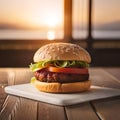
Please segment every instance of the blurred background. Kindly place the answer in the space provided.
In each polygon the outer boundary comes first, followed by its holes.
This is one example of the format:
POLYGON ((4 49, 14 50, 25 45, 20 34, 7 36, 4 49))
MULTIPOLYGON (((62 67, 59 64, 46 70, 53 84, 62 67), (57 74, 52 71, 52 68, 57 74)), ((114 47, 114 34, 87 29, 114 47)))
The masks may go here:
POLYGON ((118 67, 120 66, 120 0, 19 0, 0 0, 0 67, 28 67, 31 62, 33 62, 33 56, 36 50, 43 45, 54 42, 69 42, 81 45, 83 47, 90 53, 92 57, 92 61, 91 66, 118 67))

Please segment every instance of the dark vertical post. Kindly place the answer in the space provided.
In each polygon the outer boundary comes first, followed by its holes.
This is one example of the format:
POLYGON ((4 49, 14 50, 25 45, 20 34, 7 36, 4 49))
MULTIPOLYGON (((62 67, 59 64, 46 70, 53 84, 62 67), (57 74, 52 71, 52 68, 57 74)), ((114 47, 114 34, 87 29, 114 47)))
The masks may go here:
POLYGON ((72 40, 72 0, 64 0, 64 39, 69 42, 72 40))
POLYGON ((93 3, 92 5, 93 0, 89 0, 89 4, 88 15, 88 32, 87 45, 88 45, 87 48, 90 54, 92 59, 91 66, 94 66, 94 62, 95 58, 94 57, 93 44, 92 30, 92 7, 93 3))
POLYGON ((88 40, 87 38, 88 49, 91 53, 92 50, 92 46, 93 42, 92 36, 91 32, 92 34, 92 0, 89 0, 89 4, 88 15, 88 40))

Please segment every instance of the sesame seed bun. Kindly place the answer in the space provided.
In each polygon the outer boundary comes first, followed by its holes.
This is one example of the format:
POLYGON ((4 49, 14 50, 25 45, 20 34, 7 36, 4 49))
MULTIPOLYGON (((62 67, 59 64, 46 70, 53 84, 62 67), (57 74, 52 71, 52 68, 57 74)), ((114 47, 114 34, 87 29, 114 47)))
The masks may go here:
POLYGON ((88 63, 92 62, 91 61, 91 58, 88 52, 83 48, 78 45, 69 43, 53 43, 45 45, 44 46, 37 50, 36 54, 35 52, 33 59, 35 63, 36 62, 47 60, 73 60, 84 61, 88 63))

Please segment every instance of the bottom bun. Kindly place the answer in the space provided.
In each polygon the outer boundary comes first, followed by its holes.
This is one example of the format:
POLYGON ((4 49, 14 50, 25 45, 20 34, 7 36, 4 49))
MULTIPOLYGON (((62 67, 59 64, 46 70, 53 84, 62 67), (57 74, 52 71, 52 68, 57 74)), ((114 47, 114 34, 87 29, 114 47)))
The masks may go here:
POLYGON ((91 81, 89 80, 82 82, 67 83, 51 83, 41 82, 37 80, 35 80, 34 85, 38 90, 46 92, 55 93, 67 93, 80 92, 85 91, 89 89, 91 85, 91 81))

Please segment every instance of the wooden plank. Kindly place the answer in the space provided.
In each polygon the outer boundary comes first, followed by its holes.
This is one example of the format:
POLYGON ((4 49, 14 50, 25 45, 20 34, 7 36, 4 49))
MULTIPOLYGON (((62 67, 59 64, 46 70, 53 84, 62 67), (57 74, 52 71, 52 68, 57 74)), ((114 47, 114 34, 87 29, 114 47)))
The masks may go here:
POLYGON ((38 102, 34 101, 27 99, 21 98, 14 96, 8 96, 2 108, 0 115, 0 120, 37 120, 37 103, 38 102))
POLYGON ((6 99, 6 100, 3 105, 2 108, 2 109, 0 113, 0 120, 13 120, 14 117, 16 113, 18 104, 19 98, 14 96, 8 96, 6 99))
POLYGON ((41 102, 39 102, 38 113, 38 120, 67 120, 64 108, 65 107, 53 105, 41 102))
MULTIPOLYGON (((8 108, 4 107, 4 110, 2 106, 4 102, 7 95, 6 94, 4 90, 4 87, 8 85, 20 84, 29 82, 32 75, 30 71, 30 69, 26 68, 18 68, 20 69, 15 68, 11 69, 13 68, 4 68, 0 69, 0 111, 3 110, 2 113, 4 113, 6 111, 8 111, 6 113, 8 113, 6 117, 6 119, 8 115, 8 118, 11 118, 11 116, 14 116, 10 114, 9 109, 10 108, 12 112, 13 107, 12 110, 10 106, 11 105, 9 105, 11 101, 15 102, 16 101, 15 97, 13 97, 9 99, 9 97, 6 99, 7 103, 6 101, 7 107, 8 108), (5 110, 7 109, 8 109, 8 110, 5 110)), ((15 113, 14 118, 16 114, 17 113, 15 113)), ((4 117, 3 119, 5 119, 4 117)))
POLYGON ((104 69, 100 68, 91 68, 90 71, 90 80, 92 80, 92 84, 95 85, 106 87, 116 88, 120 89, 120 83, 116 81, 115 81, 113 77, 110 77, 112 76, 108 74, 104 69))
POLYGON ((105 72, 106 71, 114 77, 114 79, 116 79, 120 81, 120 67, 116 68, 104 68, 105 72))
POLYGON ((18 104, 17 105, 17 109, 15 109, 15 113, 16 113, 14 116, 14 120, 37 120, 37 102, 29 99, 21 98, 20 97, 18 104))
POLYGON ((31 68, 0 68, 0 78, 3 82, 5 77, 6 81, 10 84, 8 85, 19 84, 29 83, 32 76, 33 76, 33 72, 29 69, 31 68), (2 76, 2 80, 1 78, 2 76), (4 75, 5 74, 7 75, 4 75))
POLYGON ((6 93, 5 93, 4 89, 8 84, 8 80, 9 74, 7 72, 3 71, 1 71, 0 74, 0 111, 6 97, 6 93))
POLYGON ((99 120, 99 119, 91 107, 92 106, 88 103, 82 103, 82 104, 70 106, 66 106, 66 111, 68 119, 69 120, 99 120))
POLYGON ((29 83, 31 79, 31 78, 33 75, 33 74, 30 70, 29 68, 18 68, 20 69, 15 69, 15 84, 20 84, 29 83))
POLYGON ((5 85, 4 87, 3 85, 1 86, 0 87, 0 112, 2 108, 2 106, 3 104, 7 95, 6 94, 4 90, 5 85))
POLYGON ((7 95, 4 90, 5 87, 9 85, 14 85, 14 80, 15 74, 12 69, 0 69, 0 111, 1 109, 1 108, 4 102, 7 95))
POLYGON ((15 74, 14 69, 10 68, 1 68, 0 71, 0 83, 4 83, 8 85, 14 85, 14 79, 15 81, 14 77, 15 79, 15 74))
MULTIPOLYGON (((109 120, 120 120, 120 96, 118 97, 111 98, 100 100, 98 100, 91 102, 94 109, 96 113, 99 117, 100 119, 109 120)), ((119 76, 119 74, 118 69, 106 69, 95 68, 91 69, 91 79, 93 80, 93 84, 103 86, 116 88, 120 89, 120 83, 118 77, 115 77, 116 75, 119 76)))
POLYGON ((120 111, 120 95, 119 97, 113 98, 109 99, 111 98, 108 99, 100 100, 92 102, 92 104, 93 104, 96 111, 96 112, 101 119, 104 120, 120 120, 120 113, 119 115, 120 111))

